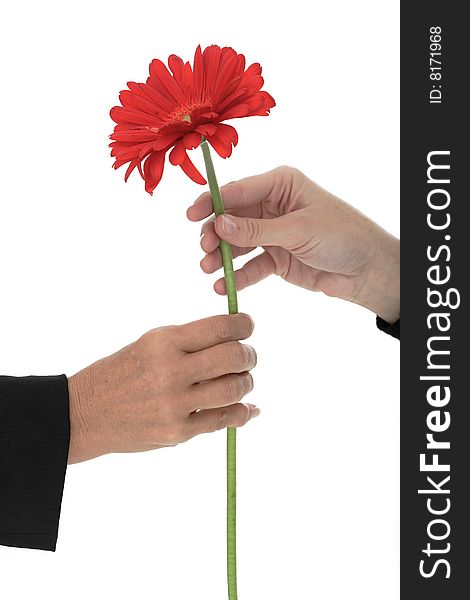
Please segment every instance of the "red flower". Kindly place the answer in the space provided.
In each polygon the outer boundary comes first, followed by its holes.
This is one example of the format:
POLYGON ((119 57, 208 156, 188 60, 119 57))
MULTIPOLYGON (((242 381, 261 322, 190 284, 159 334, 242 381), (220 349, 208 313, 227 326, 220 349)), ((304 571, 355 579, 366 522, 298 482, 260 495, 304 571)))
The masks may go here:
POLYGON ((122 105, 113 107, 109 114, 116 124, 110 138, 111 156, 115 157, 114 169, 130 162, 125 175, 125 182, 136 166, 145 182, 145 190, 151 194, 162 178, 166 152, 172 149, 169 155, 170 164, 179 166, 196 183, 205 185, 206 181, 188 157, 187 150, 195 148, 200 144, 202 134, 222 158, 229 157, 238 140, 237 132, 233 127, 221 122, 228 119, 259 115, 265 117, 276 102, 266 91, 260 91, 264 81, 261 75, 262 69, 259 63, 254 63, 245 70, 245 57, 229 47, 209 46, 202 53, 200 45, 196 49, 193 67, 174 54, 168 57, 168 63, 171 73, 160 59, 153 59, 149 67, 150 75, 145 83, 128 82, 128 89, 121 91, 119 98, 122 105))

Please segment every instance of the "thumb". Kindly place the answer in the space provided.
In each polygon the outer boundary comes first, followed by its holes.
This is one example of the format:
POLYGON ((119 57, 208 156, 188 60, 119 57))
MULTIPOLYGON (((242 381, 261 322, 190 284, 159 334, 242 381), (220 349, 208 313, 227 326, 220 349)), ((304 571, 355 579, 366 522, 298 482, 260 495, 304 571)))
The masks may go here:
POLYGON ((235 245, 242 248, 256 246, 279 246, 288 250, 296 243, 294 238, 296 234, 295 217, 294 212, 289 214, 270 219, 263 219, 243 218, 225 214, 218 217, 215 222, 215 230, 218 236, 231 244, 235 245))

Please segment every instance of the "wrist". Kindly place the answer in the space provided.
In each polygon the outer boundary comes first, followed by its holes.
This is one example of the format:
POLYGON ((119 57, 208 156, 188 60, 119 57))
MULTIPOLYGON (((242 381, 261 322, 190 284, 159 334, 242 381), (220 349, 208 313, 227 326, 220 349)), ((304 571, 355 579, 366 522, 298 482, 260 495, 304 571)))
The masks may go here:
POLYGON ((384 239, 381 240, 367 273, 366 278, 358 296, 354 302, 372 311, 385 321, 392 324, 400 318, 400 241, 384 231, 384 239))
POLYGON ((70 440, 68 458, 68 464, 82 462, 99 456, 101 453, 97 451, 96 445, 93 441, 90 412, 90 407, 92 403, 92 389, 89 367, 68 378, 69 402, 70 428, 70 440))

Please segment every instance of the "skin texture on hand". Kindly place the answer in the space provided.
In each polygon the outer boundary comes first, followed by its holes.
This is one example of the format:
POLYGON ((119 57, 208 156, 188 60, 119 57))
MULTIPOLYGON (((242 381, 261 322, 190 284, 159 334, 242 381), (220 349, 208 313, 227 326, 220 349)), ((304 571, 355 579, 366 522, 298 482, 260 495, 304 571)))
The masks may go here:
POLYGON ((241 426, 259 413, 259 408, 239 401, 253 389, 253 379, 249 372, 256 364, 256 354, 253 347, 238 342, 250 336, 253 330, 253 321, 245 314, 212 317, 184 325, 162 327, 150 330, 137 340, 115 353, 96 362, 68 378, 71 431, 68 464, 79 462, 109 453, 145 451, 174 445, 186 441, 196 435, 229 427, 241 426))
MULTIPOLYGON (((390 324, 398 320, 400 311, 400 248, 398 240, 356 209, 319 186, 294 167, 282 166, 266 173, 229 183, 221 188, 226 214, 206 221, 201 229, 201 246, 206 254, 200 265, 207 274, 222 268, 218 248, 220 237, 230 243, 235 257, 247 254, 260 246, 265 251, 247 261, 235 274, 236 286, 238 290, 257 283, 271 274, 277 274, 290 283, 356 303, 374 312, 390 324)), ((200 221, 210 216, 213 210, 208 192, 200 196, 188 210, 187 215, 191 221, 200 221)), ((213 286, 219 294, 225 294, 225 285, 222 277, 213 286)))

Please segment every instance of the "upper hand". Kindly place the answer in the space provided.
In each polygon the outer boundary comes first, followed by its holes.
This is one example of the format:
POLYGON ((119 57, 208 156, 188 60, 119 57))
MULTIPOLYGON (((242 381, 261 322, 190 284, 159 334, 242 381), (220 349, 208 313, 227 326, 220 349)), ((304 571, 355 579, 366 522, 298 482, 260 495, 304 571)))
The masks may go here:
MULTIPOLYGON (((296 285, 357 303, 371 310, 389 322, 399 319, 399 241, 357 210, 316 184, 295 168, 283 166, 263 174, 232 182, 221 188, 227 214, 207 221, 202 228, 201 246, 206 254, 201 263, 201 268, 208 274, 222 267, 218 248, 220 237, 232 245, 234 257, 249 253, 260 245, 265 251, 247 262, 234 274, 238 291, 274 273, 296 285)), ((210 195, 207 191, 200 196, 188 210, 187 215, 191 221, 200 221, 213 213, 210 195)), ((214 285, 216 292, 225 294, 224 279, 218 279, 214 285)))

